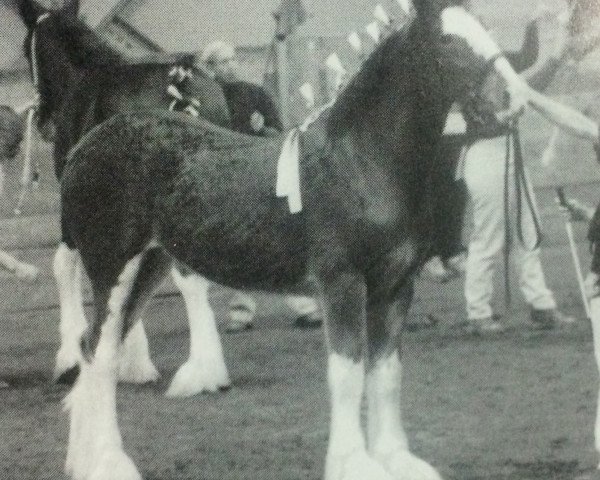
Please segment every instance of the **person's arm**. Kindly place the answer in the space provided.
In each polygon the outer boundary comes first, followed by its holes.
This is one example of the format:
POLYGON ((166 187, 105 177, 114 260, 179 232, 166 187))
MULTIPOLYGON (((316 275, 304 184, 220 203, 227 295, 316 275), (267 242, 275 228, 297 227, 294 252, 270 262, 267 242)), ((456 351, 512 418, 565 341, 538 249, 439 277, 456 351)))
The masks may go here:
POLYGON ((260 108, 259 112, 264 118, 264 124, 265 128, 277 130, 279 132, 283 131, 283 125, 276 106, 274 102, 264 89, 260 88, 257 92, 259 97, 259 102, 260 108))

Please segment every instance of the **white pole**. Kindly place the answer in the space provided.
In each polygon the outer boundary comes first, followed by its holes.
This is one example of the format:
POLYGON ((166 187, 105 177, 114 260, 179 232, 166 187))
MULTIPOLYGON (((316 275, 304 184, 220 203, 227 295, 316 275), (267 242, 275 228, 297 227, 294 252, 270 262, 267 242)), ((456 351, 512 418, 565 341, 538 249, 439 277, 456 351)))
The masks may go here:
POLYGON ((289 106, 289 80, 288 57, 288 51, 286 39, 276 38, 276 61, 278 85, 279 106, 281 119, 285 129, 289 126, 290 115, 289 106))

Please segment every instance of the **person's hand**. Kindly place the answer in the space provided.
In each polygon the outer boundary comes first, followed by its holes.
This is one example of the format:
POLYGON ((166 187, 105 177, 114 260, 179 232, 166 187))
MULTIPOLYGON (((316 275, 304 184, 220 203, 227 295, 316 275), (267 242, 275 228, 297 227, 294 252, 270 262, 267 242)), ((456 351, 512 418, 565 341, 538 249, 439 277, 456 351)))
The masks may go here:
POLYGON ((577 222, 588 222, 592 218, 594 213, 593 209, 587 206, 575 199, 571 198, 566 199, 566 205, 560 203, 558 199, 556 199, 562 212, 568 217, 568 221, 577 222))
POLYGON ((261 132, 263 129, 265 125, 265 121, 264 117, 260 112, 256 111, 255 111, 251 114, 250 119, 250 126, 253 131, 257 133, 261 132))

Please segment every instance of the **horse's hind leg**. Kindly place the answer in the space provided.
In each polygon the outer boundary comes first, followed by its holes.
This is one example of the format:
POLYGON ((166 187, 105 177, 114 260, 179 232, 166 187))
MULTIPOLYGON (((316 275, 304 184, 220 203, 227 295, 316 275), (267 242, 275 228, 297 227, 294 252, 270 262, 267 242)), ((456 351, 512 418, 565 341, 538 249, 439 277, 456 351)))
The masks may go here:
POLYGON ((216 326, 214 314, 208 299, 209 282, 204 278, 181 267, 172 267, 172 274, 175 282, 182 294, 185 302, 190 328, 190 351, 188 360, 180 367, 171 383, 166 395, 170 397, 186 397, 206 391, 213 392, 231 385, 223 354, 221 342, 216 326))
POLYGON ((440 476, 433 467, 409 452, 407 439, 402 424, 400 404, 401 398, 401 364, 400 341, 402 323, 407 314, 412 296, 412 282, 409 281, 392 300, 372 295, 367 307, 369 355, 369 371, 367 377, 368 419, 368 434, 369 452, 392 476, 396 480, 439 480, 440 476))
POLYGON ((334 276, 326 275, 327 280, 321 282, 326 318, 326 336, 328 340, 328 381, 331 398, 330 435, 325 470, 325 480, 392 480, 383 467, 367 454, 360 413, 364 390, 365 374, 365 308, 366 294, 364 280, 353 273, 335 273, 334 276))
POLYGON ((66 465, 67 473, 77 480, 142 480, 132 460, 124 453, 117 420, 116 401, 116 389, 119 369, 118 358, 122 348, 122 339, 127 327, 138 315, 168 271, 171 260, 156 248, 141 253, 113 268, 118 273, 90 272, 96 308, 96 319, 83 346, 85 359, 81 364, 81 371, 76 383, 66 401, 70 416, 69 440, 66 465))
POLYGON ((87 326, 84 312, 81 283, 82 279, 82 271, 79 253, 75 248, 71 248, 66 242, 62 242, 55 253, 53 265, 54 274, 59 294, 60 318, 59 330, 60 334, 60 346, 56 356, 56 360, 54 372, 54 380, 60 383, 72 383, 77 375, 80 363, 82 359, 80 347, 80 339, 87 326))
MULTIPOLYGON (((69 242, 63 241, 59 246, 54 257, 53 268, 59 294, 60 314, 59 330, 60 334, 60 346, 56 356, 54 378, 56 382, 72 384, 77 376, 79 369, 79 365, 82 359, 80 345, 81 336, 87 328, 87 322, 85 316, 82 289, 82 267, 79 254, 76 249, 69 246, 69 242)), ((119 376, 120 380, 132 383, 144 383, 155 381, 159 375, 150 358, 147 341, 142 322, 138 321, 126 338, 123 353, 120 359, 120 369, 119 376)))

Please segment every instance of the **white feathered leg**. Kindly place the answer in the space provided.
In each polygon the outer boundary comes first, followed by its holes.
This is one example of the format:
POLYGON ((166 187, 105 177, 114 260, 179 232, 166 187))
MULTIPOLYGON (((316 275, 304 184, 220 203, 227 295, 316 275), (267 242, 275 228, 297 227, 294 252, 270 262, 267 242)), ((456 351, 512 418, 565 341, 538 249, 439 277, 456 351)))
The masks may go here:
POLYGON ((364 364, 331 352, 328 361, 328 381, 330 389, 331 403, 330 435, 325 470, 325 480, 393 480, 378 463, 367 454, 360 418, 360 408, 363 396, 364 382, 364 364))
POLYGON ((213 392, 231 385, 223 354, 222 347, 213 312, 208 299, 209 282, 204 278, 196 274, 183 275, 174 267, 172 273, 174 279, 184 298, 190 327, 190 351, 188 360, 180 367, 171 383, 166 395, 170 397, 186 397, 203 392, 213 392))
POLYGON ((138 272, 142 254, 127 263, 116 284, 110 291, 106 320, 102 326, 99 340, 91 363, 82 362, 80 374, 72 391, 66 399, 66 406, 70 413, 69 443, 67 452, 66 471, 74 480, 141 480, 141 476, 132 461, 124 452, 117 420, 116 399, 116 392, 118 368, 118 358, 121 348, 121 337, 124 306, 131 294, 132 286, 138 272))
MULTIPOLYGON (((600 296, 595 296, 590 299, 590 312, 593 334, 594 353, 598 369, 600 372, 600 296)), ((600 455, 600 388, 599 386, 595 425, 595 446, 596 450, 600 455)), ((597 468, 600 469, 600 463, 597 468)))
POLYGON ((369 452, 391 475, 394 480, 441 480, 440 476, 434 468, 424 461, 410 453, 406 437, 402 423, 400 403, 401 399, 401 376, 402 368, 398 353, 394 353, 388 357, 378 360, 369 373, 368 380, 368 418, 369 452))
POLYGON ((71 249, 65 244, 61 242, 54 256, 53 269, 59 295, 60 309, 60 322, 59 326, 60 338, 60 346, 56 356, 56 361, 54 373, 54 378, 58 379, 81 363, 82 359, 80 344, 80 339, 87 326, 83 307, 82 288, 82 268, 79 255, 76 249, 71 249))

